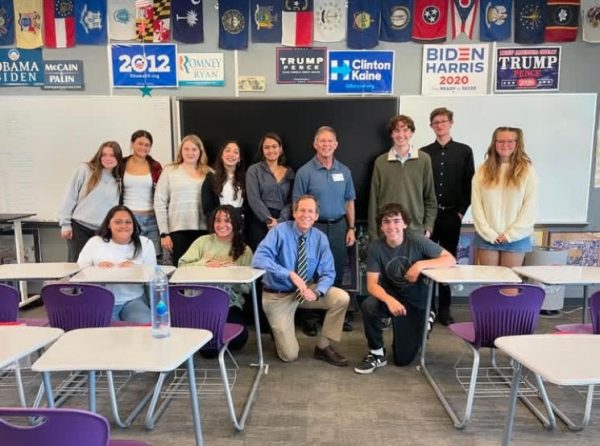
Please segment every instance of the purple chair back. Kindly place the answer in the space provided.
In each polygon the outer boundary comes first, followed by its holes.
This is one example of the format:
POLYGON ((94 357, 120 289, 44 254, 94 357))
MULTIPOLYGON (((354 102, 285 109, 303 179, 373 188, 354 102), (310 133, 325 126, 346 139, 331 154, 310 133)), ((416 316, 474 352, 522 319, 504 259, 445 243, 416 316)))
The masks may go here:
POLYGON ((600 290, 592 294, 590 301, 591 316, 593 332, 595 334, 600 334, 600 290))
POLYGON ((61 284, 50 284, 43 287, 41 291, 41 296, 50 322, 50 326, 63 329, 65 331, 82 328, 105 327, 110 325, 114 301, 114 296, 111 291, 101 286, 92 284, 68 283, 61 284))
POLYGON ((470 296, 470 303, 475 335, 475 342, 473 343, 476 348, 484 347, 493 348, 495 339, 502 336, 533 334, 536 328, 541 308, 546 293, 540 286, 522 284, 505 285, 491 285, 483 286, 473 291, 470 296))
POLYGON ((122 445, 136 446, 149 445, 144 442, 126 440, 110 441, 110 428, 106 419, 99 415, 93 413, 75 409, 21 408, 0 408, 0 437, 2 445, 21 446, 92 446, 122 445), (19 418, 20 424, 12 424, 5 420, 6 417, 12 417, 19 418), (29 417, 39 417, 40 423, 33 426, 29 424, 29 417))
POLYGON ((174 327, 199 328, 208 330, 213 333, 213 339, 202 348, 220 350, 223 345, 223 339, 229 308, 229 296, 227 292, 216 287, 200 285, 170 285, 169 290, 171 313, 171 322, 174 327))
POLYGON ((8 285, 0 284, 0 322, 13 322, 17 320, 19 308, 19 295, 18 291, 14 288, 8 285))

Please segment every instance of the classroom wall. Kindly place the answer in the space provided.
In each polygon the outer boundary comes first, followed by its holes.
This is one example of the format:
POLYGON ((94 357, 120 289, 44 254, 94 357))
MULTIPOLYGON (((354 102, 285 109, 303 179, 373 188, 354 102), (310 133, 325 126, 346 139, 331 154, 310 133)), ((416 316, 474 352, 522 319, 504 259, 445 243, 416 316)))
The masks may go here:
MULTIPOLYGON (((179 52, 224 52, 226 81, 225 87, 186 87, 168 90, 153 90, 152 95, 171 95, 183 97, 235 98, 234 82, 236 66, 239 75, 259 75, 266 77, 266 93, 240 93, 242 99, 299 97, 310 98, 326 96, 325 85, 277 85, 275 79, 275 56, 276 44, 251 44, 246 51, 227 51, 218 49, 218 36, 216 2, 204 1, 205 43, 195 45, 178 45, 179 52)), ((600 94, 600 45, 581 42, 581 30, 577 42, 562 44, 562 55, 560 93, 586 92, 600 94)), ((44 59, 79 59, 84 61, 85 94, 96 95, 141 95, 137 89, 111 90, 107 47, 79 46, 71 49, 57 50, 44 49, 44 59)), ((404 43, 396 44, 381 42, 377 50, 394 50, 396 54, 394 89, 395 96, 420 94, 422 44, 404 43)), ((590 224, 586 226, 570 227, 560 229, 600 231, 600 191, 592 188, 588 217, 590 224)), ((46 91, 36 88, 13 87, 0 89, 1 95, 43 95, 58 96, 72 94, 79 95, 83 92, 66 92, 46 91)), ((474 116, 455 116, 455 127, 473 122, 474 116)), ((347 50, 344 42, 315 45, 337 50, 347 50)), ((453 43, 477 43, 462 36, 453 43)), ((59 257, 59 253, 52 249, 44 259, 59 257)), ((417 131, 431 131, 422 126, 417 131)), ((503 43, 498 46, 512 46, 512 43, 503 43)), ((58 245, 43 243, 58 249, 58 245)), ((565 156, 568 156, 568 147, 565 147, 565 156)), ((44 230, 46 236, 50 231, 44 230)))

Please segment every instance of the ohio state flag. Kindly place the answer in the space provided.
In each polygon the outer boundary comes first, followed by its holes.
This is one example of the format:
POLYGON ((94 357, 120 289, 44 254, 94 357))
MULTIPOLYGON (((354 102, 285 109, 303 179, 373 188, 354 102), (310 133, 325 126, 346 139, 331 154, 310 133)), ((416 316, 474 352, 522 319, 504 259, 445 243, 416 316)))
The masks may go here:
POLYGON ((288 46, 297 46, 302 47, 311 46, 313 42, 313 0, 283 0, 282 19, 282 44, 288 46))
POLYGON ((473 39, 473 32, 479 3, 478 0, 453 0, 451 8, 452 39, 455 39, 462 33, 466 34, 469 39, 473 39))
POLYGON ((73 47, 75 44, 75 33, 74 4, 74 0, 44 0, 43 6, 44 8, 44 19, 43 23, 44 39, 45 46, 48 48, 62 48, 73 47))
POLYGON ((448 12, 448 0, 414 0, 414 14, 412 36, 413 41, 425 43, 433 43, 446 41, 446 35, 448 12))

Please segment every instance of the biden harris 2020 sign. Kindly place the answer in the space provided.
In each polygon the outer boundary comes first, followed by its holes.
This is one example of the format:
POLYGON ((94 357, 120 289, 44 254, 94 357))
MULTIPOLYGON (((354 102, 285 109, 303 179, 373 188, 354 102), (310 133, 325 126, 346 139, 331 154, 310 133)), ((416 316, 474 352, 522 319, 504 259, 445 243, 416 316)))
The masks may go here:
POLYGON ((489 44, 464 44, 462 45, 424 45, 423 51, 421 95, 470 95, 487 93, 488 78, 489 44))

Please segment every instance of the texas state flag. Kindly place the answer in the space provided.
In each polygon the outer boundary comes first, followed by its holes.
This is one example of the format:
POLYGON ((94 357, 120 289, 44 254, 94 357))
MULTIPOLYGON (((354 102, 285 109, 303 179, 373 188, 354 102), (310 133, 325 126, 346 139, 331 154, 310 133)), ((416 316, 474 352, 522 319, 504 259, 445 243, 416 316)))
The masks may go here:
POLYGON ((62 48, 73 47, 75 44, 75 30, 74 7, 74 0, 44 0, 43 7, 44 19, 43 24, 44 38, 45 46, 49 48, 62 48))
POLYGON ((293 46, 304 47, 311 46, 313 42, 314 10, 312 0, 283 0, 282 19, 282 44, 288 46, 293 46))

